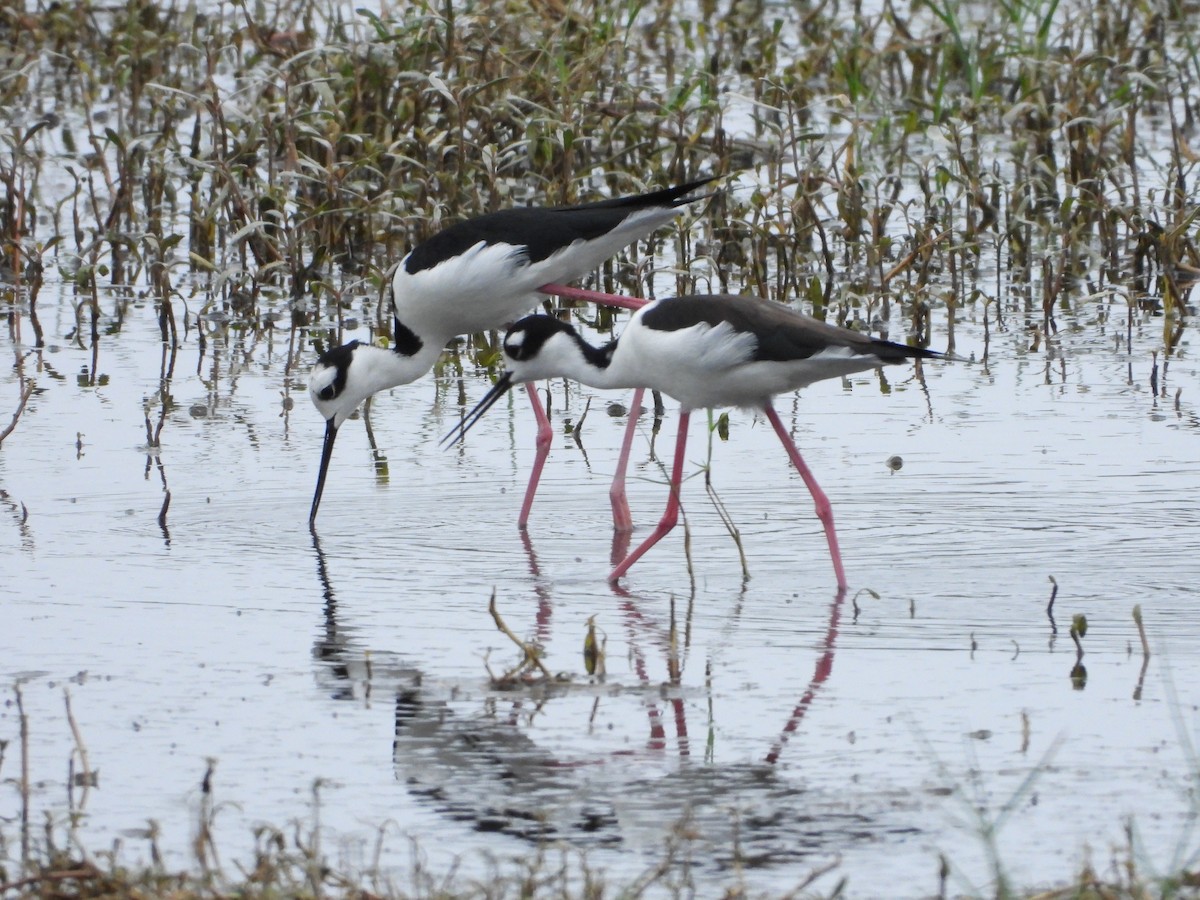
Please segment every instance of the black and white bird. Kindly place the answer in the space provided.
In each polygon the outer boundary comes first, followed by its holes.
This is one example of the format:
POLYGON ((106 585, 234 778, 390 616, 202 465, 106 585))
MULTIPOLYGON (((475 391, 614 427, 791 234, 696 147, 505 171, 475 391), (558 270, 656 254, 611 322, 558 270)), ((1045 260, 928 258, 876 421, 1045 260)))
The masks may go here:
MULTIPOLYGON (((315 521, 338 428, 365 399, 380 391, 417 380, 432 368, 449 340, 456 336, 504 327, 536 305, 540 296, 546 294, 636 309, 646 301, 568 287, 564 283, 583 277, 624 247, 647 236, 676 216, 683 206, 706 197, 688 197, 711 178, 635 196, 559 208, 510 208, 451 225, 418 245, 387 273, 386 289, 394 318, 393 343, 388 349, 353 340, 321 355, 308 379, 311 400, 327 422, 318 479, 310 513, 310 523, 315 521)), ((528 390, 539 425, 537 455, 519 522, 524 528, 553 433, 533 386, 528 390)))
POLYGON ((938 352, 879 339, 823 322, 776 303, 753 297, 729 295, 697 295, 654 301, 637 310, 619 338, 599 347, 587 343, 569 323, 544 315, 527 316, 514 324, 503 339, 506 368, 497 383, 445 441, 456 442, 512 385, 565 376, 597 389, 642 388, 657 390, 678 400, 681 408, 667 507, 656 529, 610 573, 609 581, 615 581, 676 525, 690 411, 731 406, 758 409, 766 415, 812 495, 826 535, 839 590, 847 587, 830 506, 771 403, 774 396, 820 381, 911 359, 942 358, 938 352))

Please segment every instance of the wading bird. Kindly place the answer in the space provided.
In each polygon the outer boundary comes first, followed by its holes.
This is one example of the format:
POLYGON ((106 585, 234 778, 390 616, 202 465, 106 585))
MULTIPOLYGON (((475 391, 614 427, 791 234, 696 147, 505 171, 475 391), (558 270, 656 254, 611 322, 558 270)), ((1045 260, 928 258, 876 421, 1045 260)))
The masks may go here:
MULTIPOLYGON (((432 368, 449 340, 456 336, 505 327, 536 304, 540 295, 547 294, 633 309, 645 305, 643 300, 568 287, 561 284, 583 277, 625 246, 647 236, 674 217, 684 205, 706 198, 687 196, 713 179, 707 178, 646 194, 559 208, 510 208, 451 225, 418 245, 389 271, 385 284, 394 319, 393 345, 386 349, 354 340, 321 355, 309 378, 309 396, 327 422, 319 473, 310 513, 310 524, 315 521, 338 429, 364 400, 377 392, 417 380, 432 368)), ((537 455, 518 522, 524 528, 553 434, 534 387, 527 388, 538 424, 537 455)))
POLYGON ((619 338, 599 348, 586 342, 570 324, 546 315, 527 316, 513 325, 504 338, 505 370, 494 387, 446 439, 449 444, 458 440, 512 385, 565 376, 597 389, 640 388, 659 390, 680 402, 681 408, 667 507, 656 529, 609 574, 609 582, 614 582, 676 525, 689 417, 692 410, 732 406, 758 409, 764 412, 811 494, 824 529, 839 589, 847 587, 829 503, 770 402, 774 396, 819 381, 910 359, 941 358, 938 352, 881 340, 820 321, 779 304, 748 296, 701 295, 654 301, 635 313, 619 338))

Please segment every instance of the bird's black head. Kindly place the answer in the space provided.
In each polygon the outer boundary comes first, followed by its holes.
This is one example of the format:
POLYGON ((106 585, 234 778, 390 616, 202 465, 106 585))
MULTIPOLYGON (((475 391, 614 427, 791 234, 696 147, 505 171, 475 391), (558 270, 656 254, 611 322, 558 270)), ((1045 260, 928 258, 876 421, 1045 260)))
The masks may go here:
POLYGON ((345 388, 352 356, 360 342, 356 340, 329 350, 320 356, 310 377, 310 392, 314 402, 320 407, 319 401, 327 402, 335 399, 341 395, 345 388))
POLYGON ((577 333, 570 324, 549 316, 539 314, 525 317, 513 324, 508 331, 504 340, 504 352, 509 359, 516 362, 523 362, 535 358, 550 339, 559 334, 564 334, 576 337, 577 333))

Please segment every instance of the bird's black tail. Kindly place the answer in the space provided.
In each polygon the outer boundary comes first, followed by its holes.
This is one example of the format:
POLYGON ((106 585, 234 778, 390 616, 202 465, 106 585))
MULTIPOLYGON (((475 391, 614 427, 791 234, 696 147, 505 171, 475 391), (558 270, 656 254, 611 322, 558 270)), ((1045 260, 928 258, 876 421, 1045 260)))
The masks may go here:
POLYGON ((584 205, 594 208, 625 208, 638 209, 658 207, 678 207, 707 199, 715 194, 713 192, 693 197, 687 196, 699 188, 720 178, 722 176, 710 176, 705 178, 644 194, 614 198, 584 205))
POLYGON ((872 348, 878 357, 885 363, 901 363, 909 359, 949 359, 946 354, 923 347, 907 345, 881 339, 877 339, 872 342, 872 348))

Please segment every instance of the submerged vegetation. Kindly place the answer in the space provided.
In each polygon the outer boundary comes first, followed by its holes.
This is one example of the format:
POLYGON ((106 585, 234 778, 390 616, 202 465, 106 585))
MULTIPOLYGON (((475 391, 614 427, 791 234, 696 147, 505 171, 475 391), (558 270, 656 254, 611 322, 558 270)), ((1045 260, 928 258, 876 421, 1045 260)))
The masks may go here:
MULTIPOLYGON (((241 335, 285 345, 280 389, 286 396, 314 354, 366 321, 387 341, 390 321, 377 290, 388 265, 446 221, 515 204, 576 202, 719 173, 725 186, 698 223, 678 227, 666 252, 637 248, 596 276, 604 289, 633 292, 748 291, 882 334, 953 347, 958 316, 1024 335, 1030 353, 1052 346, 1064 310, 1112 327, 1117 347, 1131 353, 1134 324, 1155 326, 1153 391, 1167 393, 1166 366, 1180 345, 1199 267, 1196 134, 1200 72, 1195 3, 1178 0, 1006 0, 978 5, 947 0, 823 0, 806 6, 715 0, 448 0, 354 9, 324 0, 208 4, 128 2, 103 5, 86 2, 0 4, 0 308, 6 316, 17 388, 0 399, 0 444, 35 400, 47 337, 38 302, 47 280, 67 284, 75 322, 65 337, 92 352, 124 327, 130 310, 152 307, 163 344, 161 388, 145 401, 146 444, 156 448, 173 400, 169 389, 177 347, 241 335), (655 257, 675 261, 654 277, 655 257)), ((251 868, 231 877, 207 854, 212 805, 202 809, 194 872, 181 875, 158 861, 138 871, 91 851, 50 823, 39 842, 25 784, 22 822, 0 822, 0 894, 7 896, 634 896, 649 890, 687 895, 672 847, 642 884, 609 885, 579 857, 543 848, 530 855, 525 873, 482 884, 416 867, 412 889, 331 872, 313 831, 263 829, 251 868)), ((1187 896, 1196 879, 1185 870, 1161 880, 1140 877, 1131 860, 1098 876, 1089 869, 1049 898, 1187 896)), ((472 365, 496 362, 495 340, 483 335, 466 346, 472 365)), ((26 756, 0 744, 0 778, 26 756)), ((166 475, 159 524, 168 540, 166 475)))

